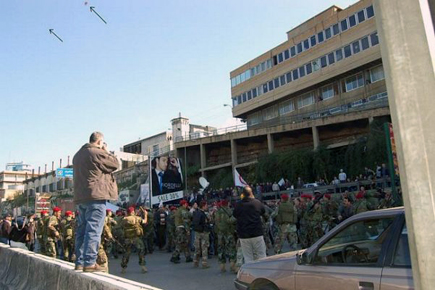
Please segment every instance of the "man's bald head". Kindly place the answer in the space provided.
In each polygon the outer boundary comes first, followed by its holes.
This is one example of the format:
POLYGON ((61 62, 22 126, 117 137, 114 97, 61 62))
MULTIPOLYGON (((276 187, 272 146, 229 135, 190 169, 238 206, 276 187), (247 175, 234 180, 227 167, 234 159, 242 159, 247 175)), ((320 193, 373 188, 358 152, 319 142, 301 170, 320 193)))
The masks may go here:
POLYGON ((252 188, 249 186, 245 186, 243 189, 243 193, 245 197, 253 197, 253 195, 252 188))

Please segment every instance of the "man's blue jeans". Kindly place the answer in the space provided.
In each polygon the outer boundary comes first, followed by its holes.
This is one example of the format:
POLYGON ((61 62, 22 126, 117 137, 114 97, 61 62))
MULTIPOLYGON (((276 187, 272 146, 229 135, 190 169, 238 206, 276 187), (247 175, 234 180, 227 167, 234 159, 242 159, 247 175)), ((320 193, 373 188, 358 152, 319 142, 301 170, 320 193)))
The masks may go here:
POLYGON ((106 215, 106 201, 93 201, 86 203, 77 205, 78 215, 77 220, 75 245, 76 259, 76 265, 85 266, 93 266, 96 262, 98 250, 101 241, 101 237, 104 224, 104 220, 106 215))

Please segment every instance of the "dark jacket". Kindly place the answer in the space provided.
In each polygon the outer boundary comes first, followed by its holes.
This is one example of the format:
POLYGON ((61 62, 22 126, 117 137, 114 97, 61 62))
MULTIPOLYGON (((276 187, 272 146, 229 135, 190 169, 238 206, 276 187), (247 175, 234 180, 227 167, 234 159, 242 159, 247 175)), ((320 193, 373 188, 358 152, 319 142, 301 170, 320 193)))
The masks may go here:
POLYGON ((116 157, 110 153, 91 144, 87 143, 76 153, 73 159, 74 179, 74 200, 76 204, 86 203, 87 202, 101 200, 118 200, 118 191, 115 179, 111 173, 118 169, 118 161, 116 157))
POLYGON ((264 235, 263 234, 263 227, 261 219, 261 216, 265 215, 265 207, 260 201, 253 198, 249 198, 245 197, 245 198, 238 202, 234 210, 233 215, 237 220, 237 233, 239 238, 244 239, 252 238, 264 235))
POLYGON ((156 169, 152 169, 152 196, 156 196, 173 192, 177 192, 178 191, 183 190, 183 188, 181 176, 179 172, 169 169, 165 171, 162 177, 162 190, 160 190, 159 179, 155 170, 156 169))

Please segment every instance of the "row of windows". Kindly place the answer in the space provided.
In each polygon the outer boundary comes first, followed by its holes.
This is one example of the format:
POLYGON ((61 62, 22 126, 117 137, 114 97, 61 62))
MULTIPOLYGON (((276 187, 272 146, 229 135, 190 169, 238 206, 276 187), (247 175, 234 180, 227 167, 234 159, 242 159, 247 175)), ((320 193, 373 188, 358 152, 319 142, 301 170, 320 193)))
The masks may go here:
POLYGON ((312 73, 342 60, 378 44, 379 42, 377 32, 375 32, 370 35, 364 37, 350 44, 340 48, 328 54, 314 60, 304 65, 276 78, 237 96, 233 97, 233 107, 250 100, 275 89, 304 77, 312 73))
MULTIPOLYGON (((286 117, 290 113, 296 110, 294 103, 294 100, 288 100, 276 105, 272 106, 263 110, 259 112, 254 113, 248 116, 247 122, 248 126, 253 126, 261 123, 264 121, 268 121, 278 117, 286 117)), ((383 92, 378 94, 373 95, 365 99, 361 99, 341 106, 324 109, 324 110, 317 112, 310 113, 309 118, 312 119, 329 116, 355 108, 366 104, 372 102, 381 100, 387 98, 387 92, 383 92)), ((314 92, 311 92, 297 98, 298 106, 302 107, 307 106, 314 103, 314 92)))
POLYGON ((275 65, 294 57, 299 54, 310 49, 311 48, 357 25, 374 16, 374 10, 372 5, 348 17, 320 32, 311 36, 292 47, 274 56, 270 59, 262 63, 251 69, 246 70, 245 72, 236 76, 231 79, 231 87, 234 87, 256 75, 261 73, 275 65))

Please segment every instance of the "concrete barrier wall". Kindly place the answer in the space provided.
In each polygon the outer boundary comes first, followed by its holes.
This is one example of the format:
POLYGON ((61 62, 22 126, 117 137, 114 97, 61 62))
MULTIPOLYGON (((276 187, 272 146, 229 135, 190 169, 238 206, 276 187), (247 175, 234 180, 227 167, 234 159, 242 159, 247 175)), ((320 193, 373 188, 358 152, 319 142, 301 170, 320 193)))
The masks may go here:
POLYGON ((74 264, 60 260, 51 258, 22 249, 16 248, 12 248, 7 245, 0 243, 0 289, 13 290, 25 290, 29 289, 42 290, 50 290, 65 289, 72 290, 76 289, 85 290, 114 290, 122 289, 135 290, 137 289, 162 290, 157 288, 108 274, 104 273, 86 273, 74 270, 74 264))

